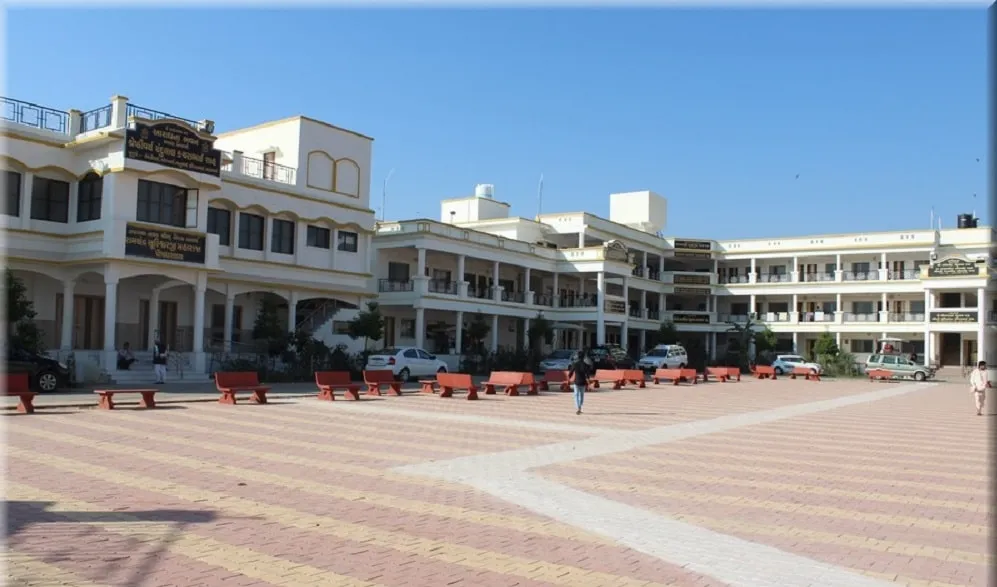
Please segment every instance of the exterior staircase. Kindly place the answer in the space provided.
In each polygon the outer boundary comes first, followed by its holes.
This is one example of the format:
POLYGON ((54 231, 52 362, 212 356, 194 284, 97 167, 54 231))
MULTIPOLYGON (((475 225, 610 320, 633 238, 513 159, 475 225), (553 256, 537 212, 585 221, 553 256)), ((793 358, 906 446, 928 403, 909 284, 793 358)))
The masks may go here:
MULTIPOLYGON (((136 362, 131 365, 130 370, 117 370, 109 373, 110 381, 114 385, 145 386, 152 384, 156 380, 152 359, 152 353, 147 351, 133 352, 136 362)), ((172 384, 186 383, 193 384, 205 384, 211 381, 205 373, 198 374, 187 368, 181 374, 177 367, 177 363, 174 359, 167 363, 167 371, 166 382, 172 384)))

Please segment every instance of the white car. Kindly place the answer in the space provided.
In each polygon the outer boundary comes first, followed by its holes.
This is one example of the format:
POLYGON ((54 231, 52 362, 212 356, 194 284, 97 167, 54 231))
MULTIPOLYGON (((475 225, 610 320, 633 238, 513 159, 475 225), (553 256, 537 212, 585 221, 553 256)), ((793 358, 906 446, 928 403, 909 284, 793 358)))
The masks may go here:
POLYGON ((687 351, 680 345, 658 345, 641 357, 638 363, 638 368, 647 371, 653 371, 660 368, 684 368, 688 363, 688 358, 687 351))
POLYGON ((402 381, 407 382, 419 377, 426 377, 433 376, 437 373, 447 371, 446 363, 420 348, 410 347, 400 347, 396 348, 387 348, 372 352, 368 358, 365 368, 367 370, 391 370, 394 376, 402 381))
POLYGON ((558 370, 563 371, 568 370, 578 351, 563 349, 555 351, 541 361, 539 365, 540 372, 545 372, 549 370, 558 370))
POLYGON ((822 366, 817 363, 807 361, 802 357, 798 355, 778 355, 772 365, 776 373, 779 375, 792 372, 794 368, 801 367, 807 368, 819 374, 822 374, 822 366))

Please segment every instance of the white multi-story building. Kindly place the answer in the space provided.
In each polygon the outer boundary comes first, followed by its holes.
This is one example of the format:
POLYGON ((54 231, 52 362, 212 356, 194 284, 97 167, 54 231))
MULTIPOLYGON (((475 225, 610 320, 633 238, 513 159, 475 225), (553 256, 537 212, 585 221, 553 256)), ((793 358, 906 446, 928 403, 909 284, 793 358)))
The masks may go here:
POLYGON ((127 341, 139 353, 161 338, 195 374, 208 370, 211 350, 235 350, 248 342, 262 296, 275 295, 289 329, 305 324, 327 342, 349 342, 333 332, 332 316, 344 321, 372 296, 370 272, 374 213, 368 208, 372 138, 300 115, 214 136, 212 120, 189 120, 134 105, 117 95, 106 105, 88 112, 58 110, 4 97, 2 158, 5 179, 0 231, 4 241, 7 267, 26 284, 48 347, 63 358, 72 351, 80 377, 89 378, 103 370, 116 378, 115 350, 127 341))
POLYGON ((464 347, 463 332, 472 315, 482 314, 491 325, 489 348, 523 346, 531 320, 541 314, 557 328, 554 345, 562 349, 616 342, 635 350, 645 348, 648 332, 658 330, 662 321, 671 321, 681 330, 702 333, 705 346, 713 356, 723 347, 733 323, 753 322, 771 327, 786 351, 808 352, 822 332, 832 332, 841 347, 860 356, 873 352, 876 339, 895 337, 907 340, 928 361, 960 365, 994 351, 982 343, 997 321, 989 247, 993 234, 989 227, 726 241, 661 237, 666 221, 666 200, 649 191, 611 195, 609 220, 584 212, 545 214, 533 219, 511 216, 509 205, 494 198, 492 185, 479 185, 474 196, 441 201, 440 220, 421 219, 379 223, 375 243, 379 301, 386 316, 386 344, 422 346, 444 356, 464 347))

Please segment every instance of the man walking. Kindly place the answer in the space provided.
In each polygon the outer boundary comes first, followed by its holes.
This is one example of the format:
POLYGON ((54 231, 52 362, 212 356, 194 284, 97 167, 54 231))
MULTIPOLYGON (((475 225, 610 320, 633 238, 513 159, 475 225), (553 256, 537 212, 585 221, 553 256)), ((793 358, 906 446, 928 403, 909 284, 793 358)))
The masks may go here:
POLYGON ((166 347, 162 342, 157 339, 154 345, 153 354, 153 361, 156 379, 155 384, 165 384, 166 373, 167 353, 166 347))
POLYGON ((587 356, 587 351, 583 348, 569 368, 569 377, 571 377, 574 390, 574 399, 576 407, 576 415, 581 415, 585 392, 589 378, 589 368, 586 362, 587 356))
POLYGON ((971 392, 975 395, 975 401, 977 409, 977 415, 981 416, 985 402, 986 394, 986 389, 991 387, 987 366, 985 360, 978 363, 977 369, 973 371, 970 377, 971 392))

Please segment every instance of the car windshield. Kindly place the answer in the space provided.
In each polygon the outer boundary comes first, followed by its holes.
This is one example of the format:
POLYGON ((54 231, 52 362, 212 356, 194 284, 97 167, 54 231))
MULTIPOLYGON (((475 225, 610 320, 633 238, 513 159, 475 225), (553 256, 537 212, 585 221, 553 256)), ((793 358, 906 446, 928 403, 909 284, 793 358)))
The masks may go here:
POLYGON ((803 358, 798 356, 783 356, 782 359, 784 362, 797 363, 804 362, 803 358))
POLYGON ((575 351, 567 350, 558 350, 550 354, 547 358, 551 360, 570 360, 575 351))
POLYGON ((395 348, 386 348, 381 350, 371 353, 371 356, 394 356, 401 352, 401 349, 395 348))
POLYGON ((669 354, 667 349, 654 349, 648 352, 646 356, 651 357, 665 357, 669 354))

